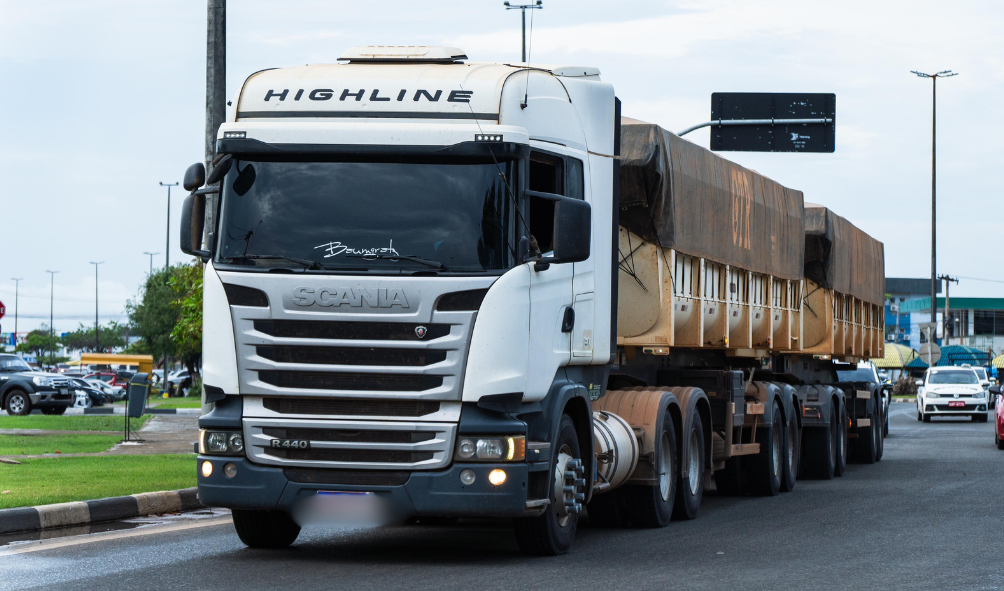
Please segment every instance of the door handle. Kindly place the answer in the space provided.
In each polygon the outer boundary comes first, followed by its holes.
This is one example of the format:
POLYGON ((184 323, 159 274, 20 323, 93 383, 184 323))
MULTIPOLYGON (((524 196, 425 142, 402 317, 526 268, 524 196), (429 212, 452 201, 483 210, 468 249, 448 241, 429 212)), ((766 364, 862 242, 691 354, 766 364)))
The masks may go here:
POLYGON ((566 306, 564 312, 561 329, 561 332, 565 333, 569 333, 573 331, 575 318, 574 309, 570 306, 566 306))

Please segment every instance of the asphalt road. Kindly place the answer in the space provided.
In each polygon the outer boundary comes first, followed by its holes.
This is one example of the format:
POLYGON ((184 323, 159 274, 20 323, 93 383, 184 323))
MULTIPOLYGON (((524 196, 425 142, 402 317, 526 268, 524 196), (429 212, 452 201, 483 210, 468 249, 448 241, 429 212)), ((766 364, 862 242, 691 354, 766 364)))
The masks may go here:
POLYGON ((850 465, 844 477, 829 481, 799 481, 794 491, 774 498, 721 498, 707 494, 698 519, 655 530, 581 528, 570 555, 553 558, 526 558, 520 554, 507 526, 493 522, 466 522, 454 527, 407 526, 369 530, 305 529, 296 544, 286 551, 255 551, 242 547, 225 515, 175 520, 148 527, 0 546, 0 589, 242 589, 466 589, 800 589, 995 589, 1004 587, 1004 569, 999 551, 1004 522, 997 500, 1004 497, 1004 452, 995 449, 991 424, 938 420, 927 425, 916 421, 912 405, 895 403, 883 461, 876 465, 850 465))

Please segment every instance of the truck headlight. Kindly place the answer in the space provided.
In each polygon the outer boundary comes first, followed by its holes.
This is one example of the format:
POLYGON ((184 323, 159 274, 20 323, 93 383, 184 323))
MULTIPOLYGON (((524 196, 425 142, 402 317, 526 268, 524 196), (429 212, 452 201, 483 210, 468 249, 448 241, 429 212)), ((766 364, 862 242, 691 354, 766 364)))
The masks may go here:
POLYGON ((32 382, 37 386, 47 387, 51 385, 51 381, 48 377, 37 376, 32 378, 32 382))
POLYGON ((243 455, 244 449, 243 435, 239 432, 215 430, 200 429, 199 434, 199 453, 206 455, 243 455))
POLYGON ((525 457, 525 436, 518 435, 512 436, 463 436, 459 439, 455 455, 455 459, 459 461, 479 462, 510 462, 523 461, 525 457))

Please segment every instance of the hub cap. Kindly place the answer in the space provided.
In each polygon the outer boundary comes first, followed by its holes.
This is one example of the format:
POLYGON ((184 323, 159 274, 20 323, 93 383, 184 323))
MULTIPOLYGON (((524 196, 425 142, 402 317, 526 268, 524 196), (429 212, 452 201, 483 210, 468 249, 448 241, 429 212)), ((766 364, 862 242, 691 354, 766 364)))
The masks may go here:
POLYGON ((692 495, 696 495, 699 491, 700 481, 701 461, 700 452, 700 443, 696 429, 691 432, 689 440, 688 467, 688 478, 690 491, 692 495))
POLYGON ((781 469, 780 463, 781 459, 781 449, 782 445, 780 429, 776 428, 773 429, 772 442, 772 448, 771 452, 772 454, 774 477, 779 476, 781 469))
POLYGON ((581 503, 584 499, 584 493, 585 481, 583 477, 583 468, 581 460, 572 457, 570 448, 566 445, 560 448, 555 468, 553 487, 554 493, 552 501, 554 506, 559 526, 566 527, 573 516, 581 510, 581 503))
POLYGON ((660 444, 660 450, 658 470, 660 494, 663 501, 668 501, 671 493, 673 469, 673 461, 670 441, 667 433, 664 432, 660 444))
POLYGON ((14 413, 19 413, 23 411, 25 407, 25 402, 22 394, 14 394, 11 398, 9 402, 9 406, 10 410, 14 413))

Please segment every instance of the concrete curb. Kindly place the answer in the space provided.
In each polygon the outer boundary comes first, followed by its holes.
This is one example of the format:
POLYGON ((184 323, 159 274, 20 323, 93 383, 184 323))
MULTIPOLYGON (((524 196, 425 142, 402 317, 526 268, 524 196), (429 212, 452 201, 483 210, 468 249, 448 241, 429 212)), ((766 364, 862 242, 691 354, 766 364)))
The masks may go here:
MULTIPOLYGON (((70 407, 65 412, 65 416, 78 415, 111 415, 122 416, 125 414, 125 410, 121 408, 100 407, 96 408, 70 407)), ((144 410, 144 414, 168 414, 191 415, 202 415, 202 410, 197 408, 183 409, 160 409, 156 407, 148 407, 144 410)), ((32 414, 43 414, 38 409, 32 411, 32 414)))
POLYGON ((185 511, 203 508, 197 497, 197 487, 178 490, 143 493, 120 497, 105 498, 93 500, 0 510, 0 534, 29 531, 131 518, 163 513, 185 511))

